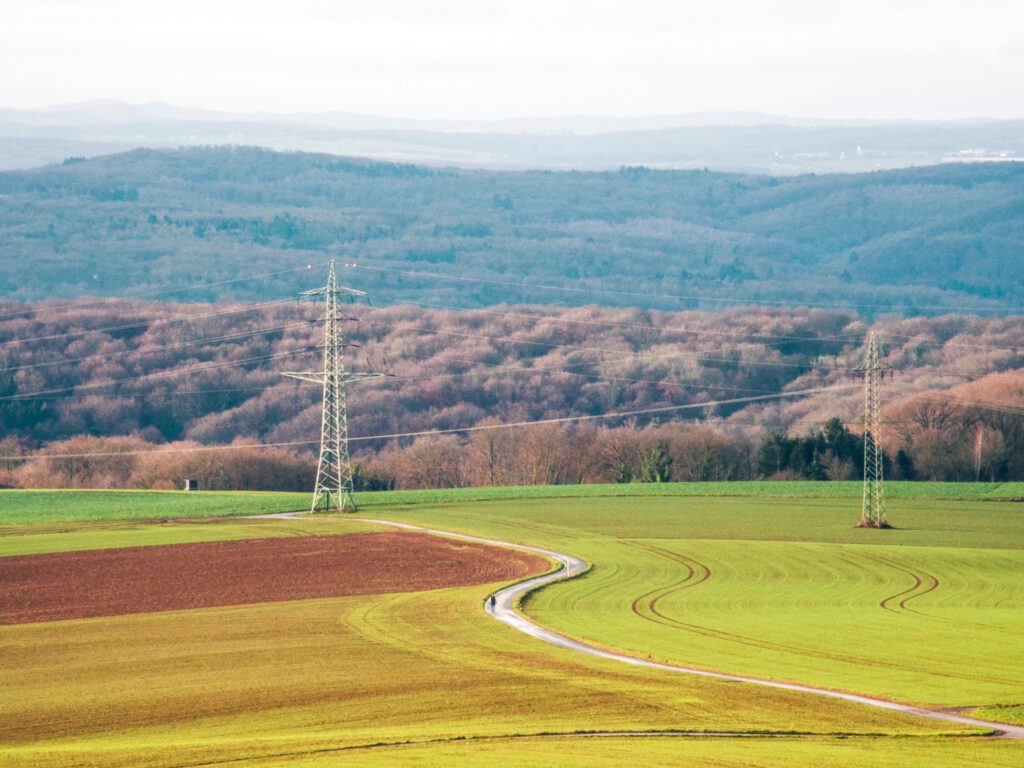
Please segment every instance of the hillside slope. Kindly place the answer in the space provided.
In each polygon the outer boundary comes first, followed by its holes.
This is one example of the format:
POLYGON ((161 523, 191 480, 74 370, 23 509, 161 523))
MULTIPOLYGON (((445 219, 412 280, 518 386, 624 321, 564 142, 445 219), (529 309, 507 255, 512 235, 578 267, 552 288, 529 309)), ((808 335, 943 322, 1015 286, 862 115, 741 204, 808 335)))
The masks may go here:
MULTIPOLYGON (((827 422, 836 417, 857 434, 862 410, 862 386, 853 374, 864 354, 865 323, 849 313, 794 310, 668 313, 591 307, 568 309, 516 305, 454 312, 403 306, 375 309, 355 305, 346 312, 356 320, 345 325, 350 370, 386 370, 393 375, 352 386, 348 397, 353 452, 361 458, 393 448, 396 433, 412 438, 418 433, 540 420, 556 420, 510 438, 482 430, 471 434, 491 456, 521 446, 523 462, 496 462, 485 484, 563 480, 585 466, 589 481, 642 476, 659 462, 648 450, 663 442, 682 479, 720 479, 793 472, 800 476, 845 478, 855 473, 863 450, 827 422), (780 440, 783 433, 803 437, 824 429, 827 439, 798 443, 780 440), (540 456, 563 453, 556 476, 547 471, 540 456), (824 453, 842 449, 842 461, 825 474, 824 453), (595 427, 624 427, 599 441, 595 427), (601 456, 584 459, 580 453, 602 443, 601 456), (711 471, 717 455, 733 475, 711 471), (700 464, 709 468, 683 478, 679 471, 700 464), (557 435, 562 426, 590 431, 557 435), (650 426, 640 443, 632 432, 650 426)), ((319 368, 321 329, 314 308, 288 301, 262 306, 229 304, 197 305, 108 301, 74 306, 0 304, 0 474, 18 464, 4 465, 3 457, 48 447, 58 454, 133 450, 185 440, 192 446, 259 442, 298 452, 312 451, 320 434, 320 387, 281 376, 281 371, 319 368)), ((904 448, 925 479, 1024 478, 1023 315, 1006 318, 948 317, 881 320, 873 325, 895 376, 885 379, 886 446, 893 458, 904 448), (970 449, 982 429, 984 466, 975 466, 970 449)), ((290 488, 307 460, 261 451, 217 453, 223 473, 248 471, 253 485, 238 482, 217 487, 290 488)), ((421 455, 431 474, 416 482, 445 485, 440 449, 459 467, 455 436, 421 455)), ((82 462, 71 459, 62 485, 93 477, 82 462)), ((211 464, 210 454, 195 454, 187 477, 196 477, 211 464)))
POLYGON ((601 173, 502 172, 443 170, 247 148, 201 148, 172 151, 141 150, 35 170, 0 173, 0 296, 21 299, 90 295, 121 296, 176 289, 175 300, 278 298, 309 286, 309 274, 221 285, 222 281, 324 261, 328 254, 359 260, 360 269, 345 276, 381 303, 410 300, 473 307, 505 302, 634 305, 664 309, 718 309, 751 303, 855 308, 867 316, 893 310, 909 314, 936 314, 949 311, 1011 311, 1024 305, 1024 164, 957 164, 864 174, 780 178, 692 171, 654 171, 638 167, 601 173), (219 284, 187 292, 182 286, 219 284))

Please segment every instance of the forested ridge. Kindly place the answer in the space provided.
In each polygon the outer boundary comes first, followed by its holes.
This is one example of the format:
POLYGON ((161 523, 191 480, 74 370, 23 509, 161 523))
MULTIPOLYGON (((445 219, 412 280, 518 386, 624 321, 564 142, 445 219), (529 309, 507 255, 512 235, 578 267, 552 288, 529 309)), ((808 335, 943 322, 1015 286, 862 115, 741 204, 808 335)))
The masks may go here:
MULTIPOLYGON (((363 486, 395 486, 779 477, 851 478, 860 472, 859 420, 862 398, 856 375, 869 325, 854 313, 804 309, 662 312, 637 309, 503 305, 477 310, 437 310, 408 305, 375 308, 353 303, 345 327, 349 367, 392 374, 349 388, 350 430, 363 486), (582 420, 492 430, 479 427, 577 417, 582 420), (807 396, 774 399, 775 393, 807 391, 807 396), (417 435, 434 430, 456 430, 446 435, 417 435)), ((283 299, 262 304, 193 304, 89 300, 77 303, 0 303, 0 457, 42 452, 72 458, 27 462, 0 459, 0 484, 171 487, 184 476, 202 477, 205 487, 305 488, 310 483, 320 423, 319 388, 281 376, 281 371, 319 368, 320 307, 283 299), (277 445, 273 448, 149 455, 147 451, 191 449, 235 443, 277 445), (120 459, 75 455, 140 451, 120 459)), ((890 476, 927 479, 1024 478, 1024 317, 949 316, 883 319, 872 323, 893 373, 885 382, 886 441, 890 476)))
POLYGON ((275 298, 310 286, 301 272, 223 287, 224 280, 322 262, 328 254, 361 263, 358 284, 378 302, 417 301, 471 308, 504 303, 641 306, 664 309, 720 309, 747 304, 845 307, 873 317, 894 309, 904 315, 970 311, 1013 312, 1024 306, 1024 163, 954 164, 870 173, 775 177, 696 171, 662 171, 638 167, 609 172, 506 172, 433 169, 312 154, 224 147, 137 151, 32 170, 0 173, 0 295, 20 300, 87 295, 130 296, 200 283, 201 287, 167 297, 186 301, 275 298))

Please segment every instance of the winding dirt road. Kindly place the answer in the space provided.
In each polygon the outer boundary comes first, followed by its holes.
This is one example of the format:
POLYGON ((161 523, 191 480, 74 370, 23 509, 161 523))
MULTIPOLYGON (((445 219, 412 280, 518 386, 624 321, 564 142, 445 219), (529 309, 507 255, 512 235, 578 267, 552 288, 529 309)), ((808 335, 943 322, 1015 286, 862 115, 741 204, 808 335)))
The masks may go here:
POLYGON ((827 697, 941 721, 994 730, 1001 738, 1024 739, 1024 727, 967 717, 951 712, 934 711, 886 700, 810 686, 745 676, 715 672, 678 665, 651 661, 609 651, 567 637, 537 625, 515 610, 518 601, 531 591, 553 582, 570 579, 586 571, 590 565, 578 558, 546 549, 392 521, 363 518, 359 521, 388 526, 460 540, 487 544, 545 556, 562 564, 559 570, 514 584, 495 593, 495 607, 485 609, 496 619, 526 634, 558 647, 632 665, 755 685, 827 697))

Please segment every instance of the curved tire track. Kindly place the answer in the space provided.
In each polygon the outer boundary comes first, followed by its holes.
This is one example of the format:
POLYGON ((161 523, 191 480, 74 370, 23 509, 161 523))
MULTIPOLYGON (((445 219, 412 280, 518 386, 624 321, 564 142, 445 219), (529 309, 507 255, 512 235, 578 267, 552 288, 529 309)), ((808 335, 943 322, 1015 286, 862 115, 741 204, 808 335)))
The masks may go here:
MULTIPOLYGON (((875 553, 861 553, 862 556, 914 578, 914 584, 909 588, 886 598, 879 602, 880 608, 897 613, 903 611, 925 617, 933 621, 938 621, 959 626, 972 626, 987 630, 1004 631, 1012 631, 1003 626, 962 619, 953 619, 907 607, 908 602, 935 591, 941 586, 941 581, 935 576, 923 570, 916 570, 875 553), (896 604, 896 608, 892 607, 893 602, 900 598, 896 604)), ((979 677, 977 679, 992 680, 989 678, 979 677)))
POLYGON ((935 711, 881 699, 806 685, 711 671, 678 665, 652 661, 609 651, 565 636, 539 626, 515 610, 520 599, 534 590, 551 583, 570 579, 588 570, 589 564, 577 557, 542 548, 386 520, 359 518, 358 521, 383 525, 461 540, 477 542, 542 555, 553 559, 562 565, 559 570, 519 582, 495 593, 496 607, 485 609, 497 620, 526 634, 560 648, 632 665, 734 682, 742 682, 771 688, 832 698, 915 716, 961 725, 990 729, 1003 738, 1024 739, 1024 726, 1019 726, 967 717, 950 712, 935 711))
MULTIPOLYGON (((775 653, 787 653, 850 664, 868 665, 903 671, 914 671, 926 674, 933 671, 931 667, 911 666, 889 663, 876 658, 866 658, 837 652, 799 646, 792 643, 779 643, 752 636, 743 635, 703 625, 685 622, 657 610, 658 601, 683 589, 702 583, 711 577, 710 568, 702 563, 686 556, 676 554, 664 549, 637 543, 638 547, 657 555, 663 556, 688 568, 688 577, 669 586, 650 591, 633 601, 630 609, 638 618, 670 628, 725 642, 732 643, 775 653), (693 562, 706 571, 707 575, 694 582, 689 581, 692 568, 685 560, 693 562), (653 600, 643 601, 653 595, 658 595, 653 600)), ((972 679, 998 683, 1004 682, 981 676, 971 675, 972 679)))
POLYGON ((922 570, 914 569, 877 554, 873 553, 865 556, 906 575, 911 577, 914 582, 912 586, 886 598, 879 602, 879 606, 885 610, 897 613, 904 611, 924 615, 914 609, 907 607, 907 603, 932 592, 938 589, 941 582, 937 577, 922 570))

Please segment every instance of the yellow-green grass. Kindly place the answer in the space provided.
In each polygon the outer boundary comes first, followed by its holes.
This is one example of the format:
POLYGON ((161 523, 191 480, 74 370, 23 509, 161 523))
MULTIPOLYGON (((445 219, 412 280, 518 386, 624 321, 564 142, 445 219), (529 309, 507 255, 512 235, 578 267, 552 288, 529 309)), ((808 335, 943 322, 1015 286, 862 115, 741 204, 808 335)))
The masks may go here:
MULTIPOLYGON (((0 489, 0 525, 8 524, 105 520, 176 518, 247 515, 306 510, 310 501, 310 494, 262 492, 214 492, 0 489)), ((861 484, 856 482, 772 481, 726 482, 503 487, 367 492, 357 494, 360 506, 369 510, 409 505, 430 505, 503 500, 520 501, 545 499, 669 497, 766 497, 860 500, 861 484)), ((893 499, 926 499, 1007 501, 1024 500, 1024 483, 967 483, 889 482, 887 494, 893 499)))
POLYGON ((889 531, 855 529, 856 506, 843 500, 648 498, 539 500, 519 505, 495 502, 395 511, 391 516, 405 520, 553 547, 583 557, 595 565, 583 578, 547 588, 527 599, 525 610, 541 624, 609 648, 703 668, 812 684, 944 708, 1019 704, 1024 685, 1024 602, 1024 505, 982 502, 892 501, 889 515, 900 528, 889 531))
POLYGON ((20 525, 0 526, 0 556, 29 555, 42 553, 229 540, 240 540, 286 536, 331 535, 381 529, 377 526, 325 516, 304 518, 300 520, 243 518, 196 521, 155 520, 151 521, 111 521, 79 522, 39 525, 20 525))
MULTIPOLYGON (((631 667, 556 649, 487 619, 480 602, 496 584, 424 593, 307 601, 0 627, 0 764, 23 765, 336 765, 809 765, 1019 765, 1024 759, 1024 744, 935 735, 970 730, 822 698, 631 667), (522 735, 666 730, 823 734, 797 738, 518 738, 522 735)), ((714 669, 723 662, 750 663, 749 673, 809 682, 806 671, 827 678, 822 685, 865 692, 906 689, 908 700, 957 706, 988 704, 972 714, 1012 723, 1021 698, 942 698, 965 660, 963 683, 976 696, 1000 686, 1007 648, 1021 657, 1020 633, 961 634, 960 649, 931 633, 947 617, 1020 628, 1022 504, 915 500, 923 488, 890 503, 894 531, 856 530, 857 497, 699 498, 681 494, 621 498, 585 491, 576 497, 462 501, 424 496, 377 504, 360 495, 367 516, 386 517, 549 546, 583 556, 596 565, 585 579, 543 590, 526 604, 541 622, 604 645, 714 669), (694 610, 713 632, 748 633, 759 643, 739 654, 704 634, 650 621, 632 611, 633 600, 669 591, 654 607, 675 621, 689 623, 694 610), (876 605, 892 592, 914 583, 900 568, 940 576, 940 586, 893 612, 876 605), (857 644, 880 633, 882 645, 906 648, 865 667, 821 653, 821 646, 870 656, 857 644), (713 576, 695 586, 685 587, 686 557, 711 565, 713 576), (895 657, 917 672, 886 666, 895 657), (785 640, 786 654, 765 645, 785 640)), ((20 525, 0 529, 0 553, 58 550, 317 532, 334 533, 365 527, 328 517, 293 521, 243 520, 217 522, 20 525)), ((168 494, 176 504, 191 503, 192 494, 168 494)), ((159 518, 177 516, 169 505, 159 518)))
POLYGON ((230 515, 248 515, 308 510, 311 494, 262 492, 222 492, 67 490, 0 490, 0 525, 31 524, 79 521, 178 518, 200 518, 230 515))
POLYGON ((535 768, 541 766, 592 768, 616 768, 641 765, 652 768, 676 768, 683 766, 698 768, 864 768, 935 768, 939 766, 985 766, 989 768, 1018 768, 1024 752, 1019 744, 1007 741, 997 742, 966 738, 881 738, 777 737, 707 738, 651 736, 643 737, 580 736, 572 737, 555 736, 502 739, 469 739, 426 744, 392 745, 346 750, 333 750, 286 759, 253 759, 231 764, 249 768, 283 765, 289 768, 323 768, 327 766, 397 766, 412 768, 494 768, 535 768))
POLYGON ((896 528, 882 531, 855 527, 860 518, 861 498, 694 497, 570 498, 559 499, 535 499, 524 502, 515 500, 433 505, 398 505, 386 508, 366 508, 361 511, 366 516, 435 524, 482 535, 501 535, 513 542, 556 545, 585 538, 618 539, 650 538, 768 540, 846 544, 1024 549, 1024 503, 931 499, 889 500, 889 519, 896 528))
MULTIPOLYGON (((373 744, 589 731, 675 730, 831 734, 898 734, 951 754, 968 754, 948 745, 1000 755, 1003 748, 977 738, 952 741, 934 735, 971 729, 807 695, 641 669, 556 649, 486 618, 480 600, 495 584, 420 593, 313 600, 11 626, 0 630, 5 695, 0 700, 0 764, 42 766, 87 765, 177 766, 258 759, 263 766, 309 757, 390 763, 387 753, 339 753, 340 748, 373 744)), ((631 754, 643 765, 648 751, 684 748, 637 739, 631 754)), ((900 748, 902 737, 884 740, 900 748)))
POLYGON ((989 706, 973 708, 967 709, 964 713, 970 716, 1000 722, 1024 725, 1024 704, 1011 704, 1013 705, 989 706))

